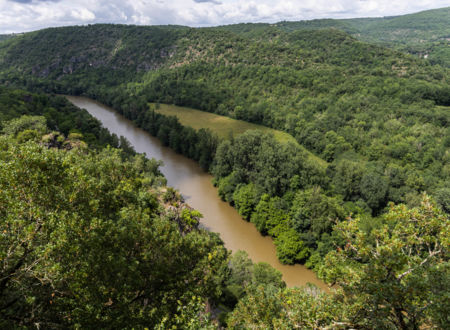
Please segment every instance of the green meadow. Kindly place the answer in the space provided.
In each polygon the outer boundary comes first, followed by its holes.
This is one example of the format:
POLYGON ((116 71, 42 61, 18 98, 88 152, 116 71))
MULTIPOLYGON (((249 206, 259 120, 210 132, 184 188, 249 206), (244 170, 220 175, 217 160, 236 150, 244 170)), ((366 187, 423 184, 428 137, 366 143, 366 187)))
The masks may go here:
MULTIPOLYGON (((197 130, 202 128, 209 129, 217 134, 221 138, 228 139, 231 135, 236 136, 243 133, 248 130, 258 130, 272 134, 280 142, 288 143, 289 142, 299 145, 295 138, 288 133, 263 126, 211 113, 190 108, 177 106, 176 105, 160 104, 157 107, 155 103, 150 103, 158 113, 168 116, 176 116, 182 125, 191 127, 197 130)), ((323 166, 328 165, 324 160, 316 156, 300 145, 307 153, 312 161, 313 160, 323 166)))

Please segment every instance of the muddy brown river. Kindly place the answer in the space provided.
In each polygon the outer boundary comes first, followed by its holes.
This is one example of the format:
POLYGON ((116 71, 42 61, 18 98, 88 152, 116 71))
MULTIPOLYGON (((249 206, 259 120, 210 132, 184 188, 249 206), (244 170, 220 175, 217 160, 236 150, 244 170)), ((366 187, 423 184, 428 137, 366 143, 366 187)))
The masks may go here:
POLYGON ((82 97, 66 96, 70 101, 77 106, 85 109, 92 115, 102 122, 103 126, 109 129, 111 133, 126 137, 130 142, 136 151, 164 162, 161 171, 167 179, 168 185, 178 189, 184 197, 187 203, 202 213, 204 217, 201 222, 204 227, 213 232, 219 233, 227 248, 233 251, 245 250, 254 262, 266 262, 282 272, 284 280, 289 287, 305 285, 308 281, 326 290, 327 286, 321 281, 316 276, 312 271, 301 265, 290 266, 281 264, 277 259, 275 247, 271 238, 262 236, 252 224, 242 219, 236 210, 227 203, 222 201, 217 194, 217 189, 211 184, 212 176, 204 172, 197 163, 176 153, 169 148, 162 146, 159 140, 144 131, 112 109, 89 98, 82 97))

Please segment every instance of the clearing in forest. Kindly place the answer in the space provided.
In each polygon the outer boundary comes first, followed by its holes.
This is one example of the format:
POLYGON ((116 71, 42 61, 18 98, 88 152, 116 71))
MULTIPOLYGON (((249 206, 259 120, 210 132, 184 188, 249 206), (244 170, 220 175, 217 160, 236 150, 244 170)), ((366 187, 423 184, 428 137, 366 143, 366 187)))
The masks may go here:
MULTIPOLYGON (((248 130, 258 130, 270 133, 280 142, 286 143, 289 142, 299 145, 295 138, 288 133, 263 126, 215 114, 186 107, 182 107, 174 105, 162 104, 156 105, 155 103, 151 103, 158 113, 168 116, 176 116, 182 125, 191 127, 197 130, 202 128, 209 129, 215 133, 221 138, 229 138, 231 135, 236 136, 243 133, 248 130)), ((300 147, 306 151, 310 159, 323 166, 326 167, 327 163, 322 159, 308 151, 307 149, 300 145, 300 147)))

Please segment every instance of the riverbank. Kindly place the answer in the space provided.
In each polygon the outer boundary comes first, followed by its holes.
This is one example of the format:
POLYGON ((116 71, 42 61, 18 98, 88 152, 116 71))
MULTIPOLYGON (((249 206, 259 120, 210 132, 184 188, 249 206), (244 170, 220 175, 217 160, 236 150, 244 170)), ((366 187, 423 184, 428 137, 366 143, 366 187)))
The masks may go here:
POLYGON ((299 144, 293 136, 285 132, 264 126, 255 124, 240 120, 237 120, 232 118, 190 108, 173 105, 150 103, 157 113, 167 116, 176 116, 180 123, 184 126, 188 126, 194 128, 195 130, 204 129, 210 129, 213 133, 217 134, 219 138, 227 139, 231 136, 235 137, 249 130, 256 130, 267 133, 273 134, 276 140, 283 143, 292 143, 300 147, 305 153, 310 161, 321 166, 323 168, 327 167, 328 163, 299 144))
POLYGON ((88 98, 82 97, 66 96, 70 101, 77 106, 85 109, 92 115, 102 122, 104 126, 117 135, 126 137, 137 152, 144 153, 149 157, 153 157, 164 162, 161 170, 167 179, 169 185, 180 191, 189 205, 203 213, 202 225, 209 230, 218 233, 228 249, 233 251, 242 250, 246 251, 254 262, 266 262, 282 272, 284 280, 289 287, 305 285, 307 283, 312 283, 325 290, 329 289, 313 272, 302 265, 284 265, 279 262, 276 255, 275 247, 271 238, 260 234, 252 223, 243 220, 236 210, 227 203, 220 200, 216 188, 211 184, 212 176, 203 171, 197 163, 185 157, 162 145, 160 141, 135 125, 134 123, 122 116, 114 110, 102 104, 88 98))

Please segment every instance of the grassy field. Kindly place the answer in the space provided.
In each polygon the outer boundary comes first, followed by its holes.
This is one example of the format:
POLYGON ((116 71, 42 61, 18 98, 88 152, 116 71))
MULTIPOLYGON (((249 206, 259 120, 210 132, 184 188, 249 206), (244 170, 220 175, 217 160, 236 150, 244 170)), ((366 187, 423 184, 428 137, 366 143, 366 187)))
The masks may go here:
MULTIPOLYGON (((263 126, 214 114, 212 113, 201 111, 190 108, 164 104, 160 104, 158 109, 156 109, 157 112, 167 116, 176 116, 182 125, 191 127, 195 129, 207 128, 216 133, 221 138, 227 138, 231 135, 236 136, 243 133, 248 130, 258 130, 270 133, 279 141, 284 143, 291 142, 299 145, 293 136, 287 133, 263 126)), ((327 166, 327 163, 323 160, 310 152, 300 145, 308 154, 310 159, 325 167, 327 166)))

